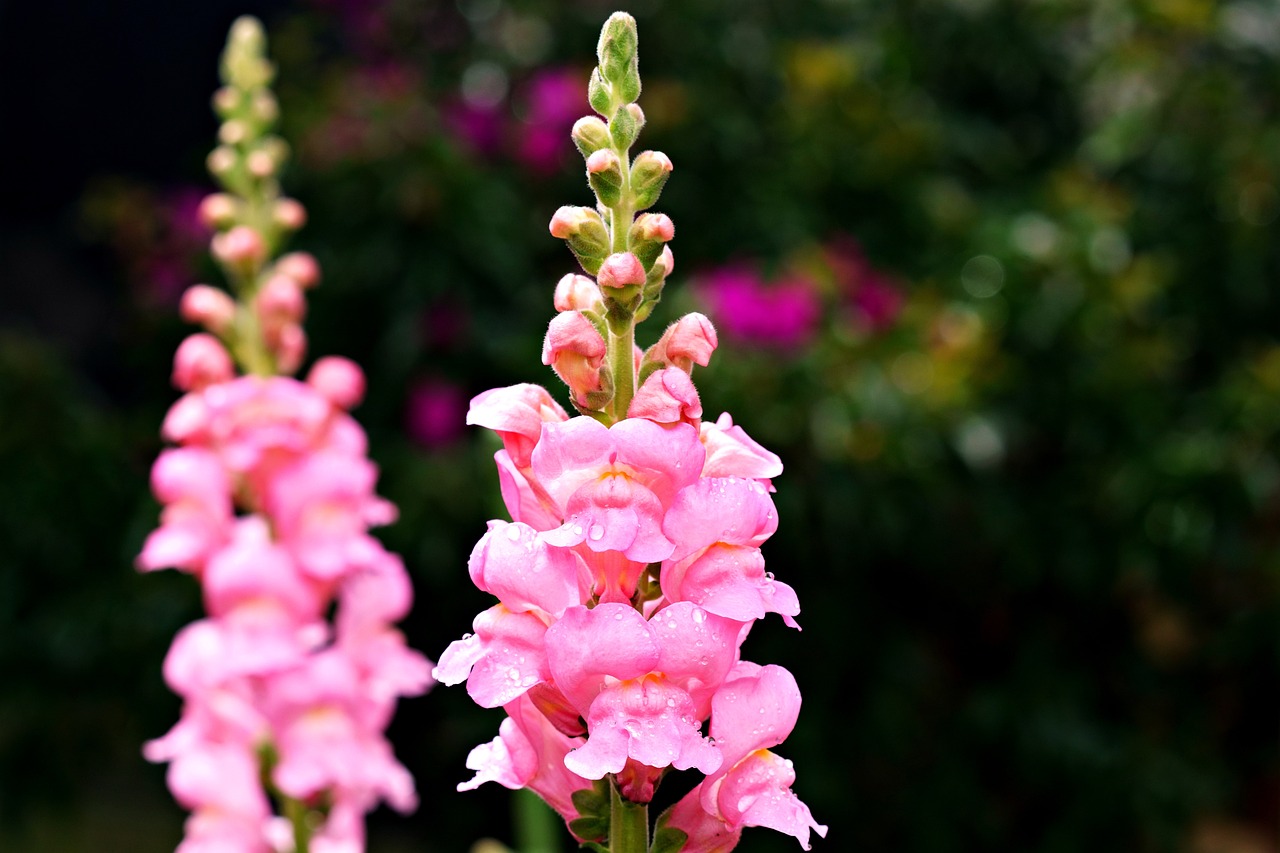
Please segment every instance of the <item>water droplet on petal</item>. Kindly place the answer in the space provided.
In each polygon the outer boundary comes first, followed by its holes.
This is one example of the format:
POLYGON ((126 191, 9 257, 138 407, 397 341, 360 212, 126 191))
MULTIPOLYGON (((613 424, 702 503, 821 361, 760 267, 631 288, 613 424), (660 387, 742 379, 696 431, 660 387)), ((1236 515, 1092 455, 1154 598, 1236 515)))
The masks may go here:
POLYGON ((583 534, 583 529, 581 525, 575 524, 572 529, 573 535, 576 537, 581 537, 583 534))
POLYGON ((599 524, 593 524, 590 528, 588 534, 589 538, 593 541, 598 541, 603 538, 605 532, 603 526, 599 524))
POLYGON ((521 537, 521 530, 515 525, 509 525, 506 529, 506 534, 509 539, 514 542, 519 541, 521 537))
POLYGON ((699 608, 693 610, 692 617, 694 622, 700 624, 704 622, 706 617, 706 612, 699 608))

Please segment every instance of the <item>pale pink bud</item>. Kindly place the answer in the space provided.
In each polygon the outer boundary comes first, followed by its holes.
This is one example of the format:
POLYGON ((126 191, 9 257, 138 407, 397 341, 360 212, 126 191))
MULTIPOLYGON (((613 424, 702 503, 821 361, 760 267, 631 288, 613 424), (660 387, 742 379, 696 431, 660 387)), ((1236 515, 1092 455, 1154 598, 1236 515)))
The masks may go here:
POLYGON ((235 303, 226 292, 218 288, 202 284, 198 284, 190 287, 183 293, 179 308, 182 319, 202 326, 209 331, 219 333, 225 331, 233 322, 236 309, 235 303))
POLYGON ((295 323, 301 320, 305 312, 306 302, 298 283, 294 279, 276 273, 266 281, 257 294, 254 301, 255 307, 266 326, 270 327, 283 323, 295 323))
POLYGON ((313 287, 320 281, 320 268, 314 256, 305 252, 290 252, 280 257, 274 267, 274 271, 278 274, 286 276, 297 282, 299 286, 305 289, 313 287))
POLYGON ((305 207, 295 199, 289 198, 281 198, 275 204, 273 211, 273 220, 282 227, 291 230, 298 230, 306 223, 307 215, 305 207))
POLYGON ((234 110, 239 104, 241 95, 239 91, 230 86, 223 86, 216 91, 214 95, 213 102, 215 109, 221 113, 229 113, 234 110))
POLYGON ((664 246, 663 250, 655 264, 655 269, 660 269, 660 274, 664 279, 670 276, 674 267, 674 260, 672 252, 668 246, 664 246))
POLYGON ((220 229, 228 227, 234 222, 237 210, 237 203, 231 195, 224 193, 213 193, 204 197, 200 202, 197 213, 198 219, 206 226, 211 229, 220 229))
POLYGON ((651 358, 677 367, 686 372, 690 372, 693 364, 707 366, 714 351, 718 345, 717 333, 710 320, 702 313, 692 312, 680 318, 668 328, 649 354, 651 358))
POLYGON ((251 174, 258 178, 267 178, 275 171, 276 163, 269 153, 265 151, 258 150, 248 154, 246 158, 246 167, 251 174))
POLYGON ((561 206, 553 215, 549 225, 549 229, 552 236, 558 239, 568 239, 576 235, 582 226, 585 217, 586 209, 581 207, 573 206, 561 206))
POLYGON ((653 241, 668 242, 674 238, 674 224, 670 217, 665 214, 657 213, 646 213, 638 217, 633 228, 633 233, 647 241, 653 241))
POLYGON ((228 352, 218 339, 206 333, 196 333, 186 338, 176 350, 172 378, 173 384, 182 391, 198 391, 208 386, 233 379, 235 372, 233 362, 228 352))
POLYGON ((599 271, 597 279, 601 287, 621 288, 630 285, 643 285, 646 280, 646 272, 640 260, 633 254, 628 252, 612 254, 604 261, 599 271))
POLYGON ((586 167, 589 174, 597 174, 605 172, 615 167, 620 169, 620 162, 616 153, 609 149, 602 149, 596 151, 589 156, 586 161, 586 167))
POLYGON ((365 377, 359 366, 349 359, 338 356, 326 356, 317 360, 311 368, 307 376, 306 382, 335 405, 343 409, 350 409, 359 404, 363 397, 365 389, 365 377))
POLYGON ((550 366, 571 389, 579 401, 585 400, 588 393, 598 390, 601 384, 600 369, 607 350, 606 342, 598 329, 581 312, 572 311, 559 314, 550 322, 543 346, 542 362, 550 366))
POLYGON ((652 373, 636 392, 627 414, 628 418, 644 418, 663 424, 685 422, 698 427, 702 413, 699 397, 688 373, 677 368, 665 368, 652 373))
POLYGON ((266 248, 265 243, 257 231, 247 226, 238 225, 223 233, 215 235, 211 243, 212 254, 222 263, 234 266, 251 266, 261 262, 265 256, 266 248))
POLYGON ((578 119, 573 126, 571 133, 574 142, 583 156, 587 157, 600 149, 610 147, 612 143, 607 126, 601 119, 595 116, 589 116, 578 119))
POLYGON ((236 145, 245 140, 248 134, 248 129, 246 125, 243 121, 232 119, 222 124, 219 129, 218 134, 219 140, 226 145, 236 145))
POLYGON ((275 350, 278 373, 285 375, 291 375, 297 371, 305 355, 307 341, 305 333, 301 326, 295 323, 291 323, 282 327, 277 335, 275 350))
POLYGON ((210 172, 216 175, 222 175, 233 169, 236 163, 236 154, 234 149, 224 145, 220 145, 210 152, 207 158, 206 165, 210 172))
POLYGON ((636 209, 642 210, 651 206, 656 202, 673 167, 671 161, 664 153, 655 151, 644 151, 636 157, 631 169, 631 188, 636 209))
POLYGON ((601 307, 603 298, 598 285, 591 278, 578 274, 565 274, 557 284, 554 297, 554 305, 557 311, 596 310, 601 307))

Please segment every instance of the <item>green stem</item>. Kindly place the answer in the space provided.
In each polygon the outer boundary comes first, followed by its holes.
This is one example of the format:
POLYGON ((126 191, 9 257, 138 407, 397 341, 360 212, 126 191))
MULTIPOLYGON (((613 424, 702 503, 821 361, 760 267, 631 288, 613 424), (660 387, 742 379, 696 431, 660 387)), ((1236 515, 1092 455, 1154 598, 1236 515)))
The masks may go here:
POLYGON ((528 789, 520 789, 515 792, 514 799, 516 848, 522 853, 557 853, 557 830, 558 818, 542 799, 528 789))
POLYGON ((623 799, 615 781, 611 785, 611 796, 609 846, 610 853, 648 853, 649 847, 648 805, 634 803, 623 799))
POLYGON ((635 393, 636 382, 634 352, 635 330, 634 314, 619 308, 610 312, 607 322, 609 330, 607 355, 614 384, 614 396, 610 405, 615 422, 626 418, 630 403, 635 393))
POLYGON ((282 811, 289 820, 293 828, 295 849, 294 853, 308 853, 311 830, 308 824, 307 817, 308 811, 306 807, 301 801, 288 797, 282 796, 282 811))

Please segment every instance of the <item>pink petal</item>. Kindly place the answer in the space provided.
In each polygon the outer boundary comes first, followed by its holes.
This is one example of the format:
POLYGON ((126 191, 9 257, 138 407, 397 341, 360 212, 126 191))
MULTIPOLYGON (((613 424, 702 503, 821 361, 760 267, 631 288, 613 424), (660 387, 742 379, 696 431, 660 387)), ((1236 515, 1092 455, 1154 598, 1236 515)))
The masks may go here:
POLYGON ((545 640, 548 665, 553 681, 584 717, 608 677, 623 680, 638 677, 651 671, 659 659, 660 649, 645 618, 629 605, 618 603, 601 603, 592 610, 580 605, 567 609, 559 621, 547 629, 545 640))

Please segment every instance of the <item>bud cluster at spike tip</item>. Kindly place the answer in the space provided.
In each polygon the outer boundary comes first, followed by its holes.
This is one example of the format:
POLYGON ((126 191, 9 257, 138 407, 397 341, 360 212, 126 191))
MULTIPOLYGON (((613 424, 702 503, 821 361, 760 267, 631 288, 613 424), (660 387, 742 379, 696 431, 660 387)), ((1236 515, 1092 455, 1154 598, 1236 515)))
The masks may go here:
POLYGON ((444 684, 463 684, 477 704, 506 711, 496 739, 473 749, 466 764, 475 774, 460 791, 488 782, 534 791, 565 819, 575 839, 608 850, 612 796, 646 805, 671 769, 701 773, 702 779, 657 821, 654 850, 721 853, 735 848, 746 826, 766 826, 792 835, 809 850, 811 832, 827 833, 790 788, 795 778, 790 762, 773 752, 795 726, 800 706, 799 687, 787 669, 743 660, 740 649, 755 621, 773 613, 792 628, 801 609, 794 589, 765 570, 762 546, 777 528, 773 480, 783 472, 780 459, 750 438, 727 414, 706 422, 692 377, 694 365, 707 366, 718 342, 712 321, 697 312, 678 319, 646 351, 635 345, 635 327, 655 306, 674 264, 669 246, 675 227, 666 214, 640 212, 655 203, 672 165, 660 152, 644 152, 632 162, 628 151, 643 125, 634 20, 618 12, 604 26, 587 94, 596 113, 575 124, 572 139, 583 155, 597 207, 561 207, 550 221, 551 235, 565 240, 586 274, 567 273, 557 285, 542 358, 568 386, 573 418, 544 387, 527 383, 489 390, 473 398, 466 422, 496 431, 504 446, 494 455, 508 520, 494 519, 471 553, 468 568, 474 585, 498 599, 440 657, 434 675, 444 684))
POLYGON ((205 328, 178 346, 173 381, 185 394, 170 408, 161 432, 174 445, 160 452, 151 472, 152 490, 162 505, 160 526, 148 535, 136 564, 142 571, 176 567, 200 580, 207 616, 179 631, 163 664, 166 683, 184 699, 180 721, 165 735, 148 743, 143 752, 151 761, 168 762, 168 784, 176 800, 191 812, 178 853, 364 850, 364 815, 382 801, 403 812, 416 807, 414 782, 383 736, 399 697, 421 694, 431 686, 430 663, 392 626, 409 611, 413 592, 404 564, 367 531, 395 519, 397 509, 374 493, 377 470, 367 457, 366 436, 348 410, 362 400, 366 379, 357 364, 335 355, 315 360, 303 382, 291 377, 305 355, 305 291, 320 280, 315 258, 298 252, 272 258, 285 232, 301 225, 306 216, 299 203, 280 198, 275 179, 285 148, 266 133, 275 114, 261 26, 245 17, 234 24, 223 61, 224 85, 214 102, 224 120, 215 173, 226 191, 208 196, 200 207, 206 223, 217 230, 210 248, 234 288, 236 298, 212 285, 193 285, 181 300, 182 317, 205 328))

